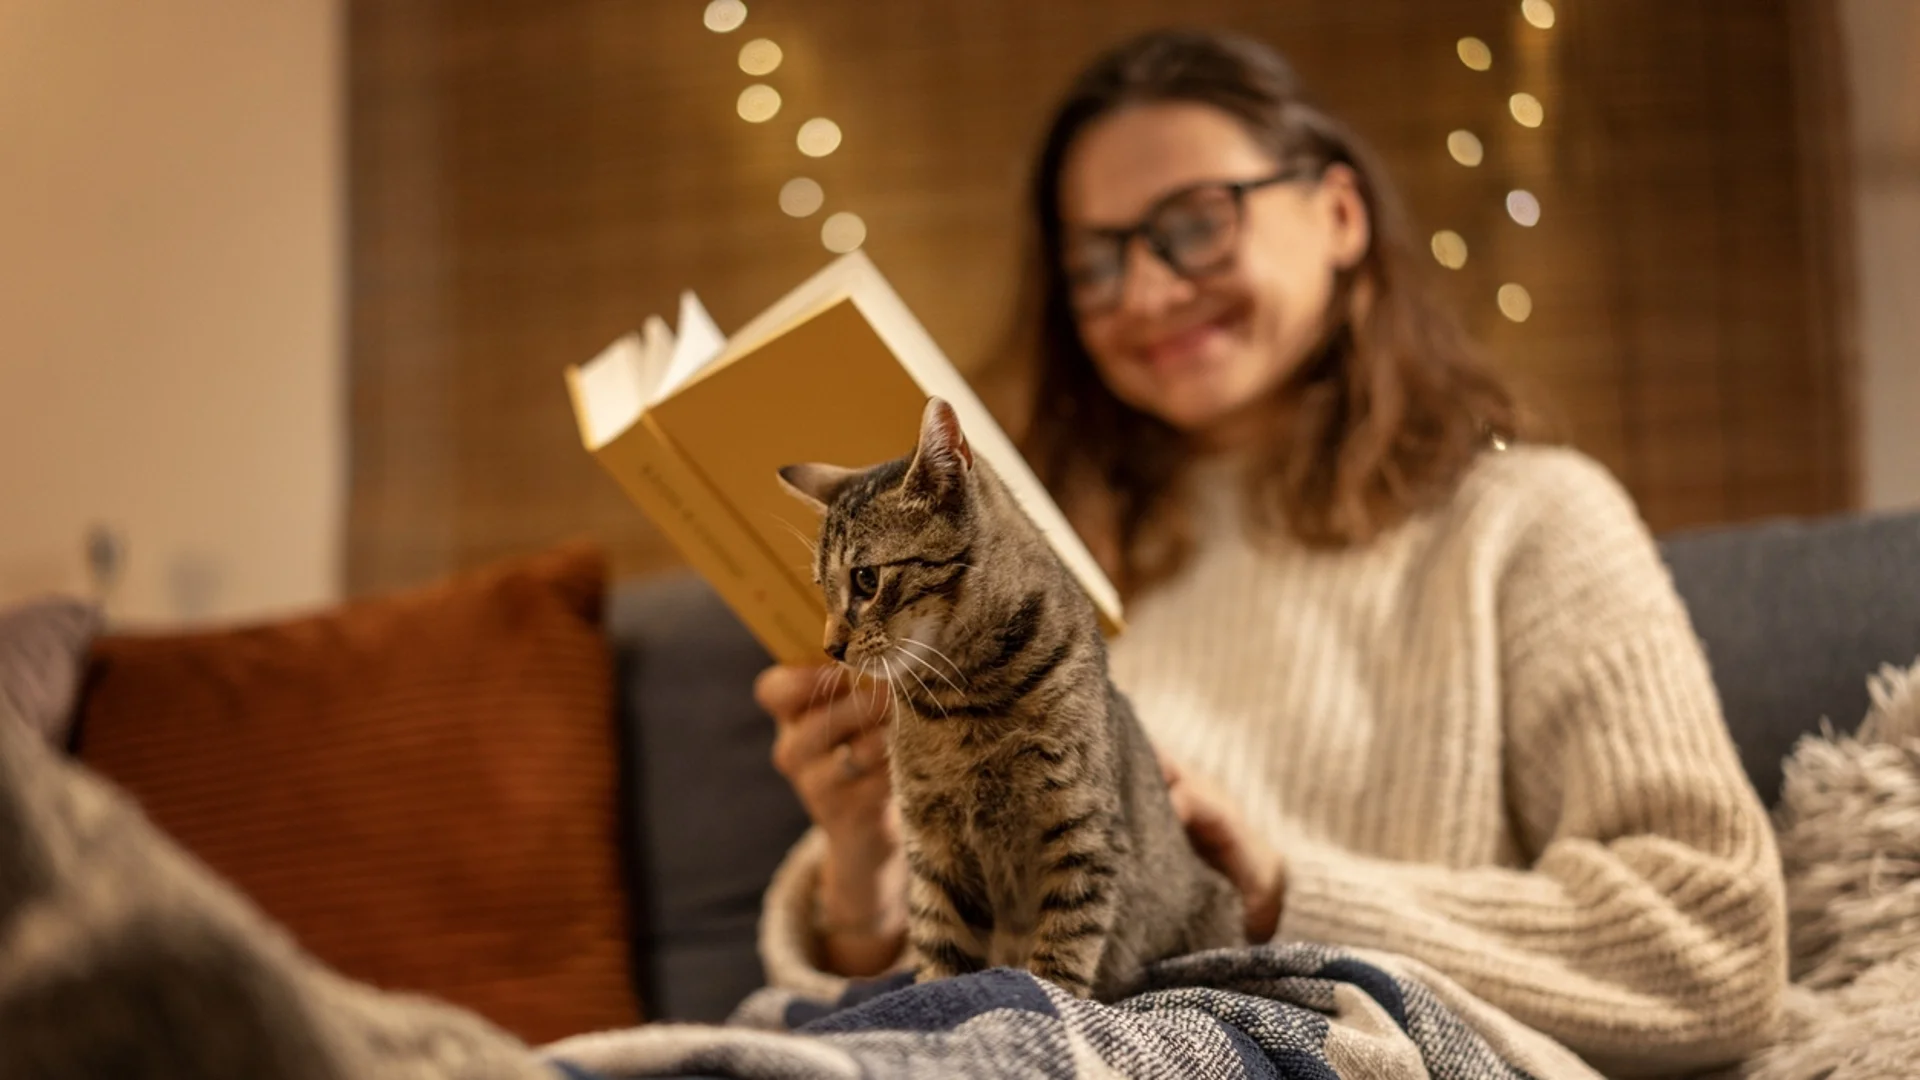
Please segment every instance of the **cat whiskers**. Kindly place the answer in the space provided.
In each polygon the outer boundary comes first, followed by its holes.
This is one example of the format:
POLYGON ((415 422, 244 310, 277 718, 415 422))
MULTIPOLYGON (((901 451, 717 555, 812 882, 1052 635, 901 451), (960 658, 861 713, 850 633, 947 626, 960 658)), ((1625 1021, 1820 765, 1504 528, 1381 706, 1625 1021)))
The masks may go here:
POLYGON ((926 650, 946 664, 953 674, 952 678, 934 668, 924 657, 908 653, 924 664, 946 683, 956 693, 961 692, 961 687, 952 680, 957 677, 962 684, 969 681, 965 674, 955 662, 941 650, 922 640, 910 637, 899 640, 901 646, 913 646, 926 650))
POLYGON ((890 718, 897 725, 903 691, 897 686, 890 660, 883 654, 878 658, 886 673, 886 684, 889 692, 890 718))
MULTIPOLYGON (((886 670, 884 679, 875 680, 873 670, 876 662, 885 665, 884 657, 870 657, 860 661, 857 669, 853 669, 862 681, 867 684, 868 701, 871 705, 882 688, 875 683, 883 683, 888 699, 890 716, 897 719, 898 702, 893 685, 893 677, 890 669, 886 670)), ((847 666, 843 664, 841 670, 848 670, 847 666)), ((869 729, 862 725, 863 732, 869 729)))
MULTIPOLYGON (((926 705, 938 710, 943 719, 949 715, 949 710, 923 679, 910 667, 906 669, 920 687, 922 692, 922 699, 926 705)), ((959 689, 947 677, 924 658, 903 649, 899 653, 904 662, 909 661, 920 666, 945 683, 956 695, 960 694, 959 689)))
POLYGON ((828 701, 836 700, 839 689, 850 669, 843 663, 838 663, 832 666, 830 676, 824 679, 816 680, 809 698, 808 708, 810 712, 818 703, 823 691, 828 701))
POLYGON ((819 552, 817 542, 784 518, 769 514, 773 519, 803 544, 809 552, 809 558, 807 564, 790 567, 806 575, 818 582, 819 552))
POLYGON ((818 557, 818 547, 817 542, 787 520, 773 513, 772 517, 807 548, 811 559, 817 561, 818 557))
POLYGON ((911 667, 907 666, 905 661, 914 661, 940 677, 945 678, 923 659, 898 647, 894 653, 903 660, 902 670, 912 678, 921 690, 923 701, 939 709, 943 718, 947 716, 947 709, 936 698, 928 686, 911 667))
POLYGON ((857 669, 853 669, 858 677, 858 682, 863 684, 870 703, 877 690, 874 683, 871 658, 860 661, 857 669))

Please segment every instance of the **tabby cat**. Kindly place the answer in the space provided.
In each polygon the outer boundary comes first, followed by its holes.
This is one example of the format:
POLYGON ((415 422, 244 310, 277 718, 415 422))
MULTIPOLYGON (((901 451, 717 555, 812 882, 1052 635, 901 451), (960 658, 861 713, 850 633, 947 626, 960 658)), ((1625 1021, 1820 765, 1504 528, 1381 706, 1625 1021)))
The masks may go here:
POLYGON ((924 411, 917 448, 904 458, 863 469, 804 463, 779 470, 786 487, 824 513, 813 569, 829 608, 824 650, 847 668, 887 680, 897 706, 888 732, 893 788, 900 806, 910 873, 909 933, 920 982, 997 966, 1021 967, 1077 995, 1111 1000, 1136 986, 1145 964, 1161 958, 1244 941, 1243 911, 1238 891, 1196 854, 1174 813, 1157 760, 1126 699, 1109 681, 1106 650, 1090 600, 985 461, 976 459, 949 404, 934 397, 924 411))

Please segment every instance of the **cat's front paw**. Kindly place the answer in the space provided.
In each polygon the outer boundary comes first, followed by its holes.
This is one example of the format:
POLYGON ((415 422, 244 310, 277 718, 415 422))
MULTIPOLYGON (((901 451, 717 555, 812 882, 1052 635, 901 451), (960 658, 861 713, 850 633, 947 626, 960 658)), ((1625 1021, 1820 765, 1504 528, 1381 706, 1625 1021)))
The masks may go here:
POLYGON ((914 952, 917 958, 914 975, 915 983, 923 983, 945 978, 950 978, 979 971, 986 966, 985 959, 970 952, 955 942, 942 939, 914 943, 914 952))
POLYGON ((1093 988, 1089 979, 1055 964, 1036 960, 1028 962, 1027 970, 1036 977, 1052 983, 1078 998, 1085 999, 1091 997, 1093 988))

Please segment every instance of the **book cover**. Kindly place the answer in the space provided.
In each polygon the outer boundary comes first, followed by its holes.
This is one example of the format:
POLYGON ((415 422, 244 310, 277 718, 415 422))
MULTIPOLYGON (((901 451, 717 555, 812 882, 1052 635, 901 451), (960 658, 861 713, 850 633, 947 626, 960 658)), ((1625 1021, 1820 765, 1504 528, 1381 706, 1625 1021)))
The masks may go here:
POLYGON ((926 398, 939 395, 952 405, 975 452, 1000 476, 1092 598, 1109 635, 1124 626, 1117 592, 1005 433, 864 253, 844 255, 724 341, 691 294, 683 297, 680 333, 675 337, 648 320, 651 342, 632 334, 567 375, 584 444, 722 597, 776 659, 786 663, 820 663, 825 611, 811 576, 811 550, 819 516, 779 487, 777 468, 810 460, 861 468, 912 452, 926 398))

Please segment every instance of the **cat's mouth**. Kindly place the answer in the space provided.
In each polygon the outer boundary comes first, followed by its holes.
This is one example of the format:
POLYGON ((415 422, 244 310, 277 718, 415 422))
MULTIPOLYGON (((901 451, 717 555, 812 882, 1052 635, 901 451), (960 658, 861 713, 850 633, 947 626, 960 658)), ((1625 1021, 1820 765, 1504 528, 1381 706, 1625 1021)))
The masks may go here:
POLYGON ((869 680, 891 682, 896 671, 901 667, 901 662, 893 658, 898 648, 890 639, 856 641, 849 644, 839 658, 839 663, 851 673, 869 680))

